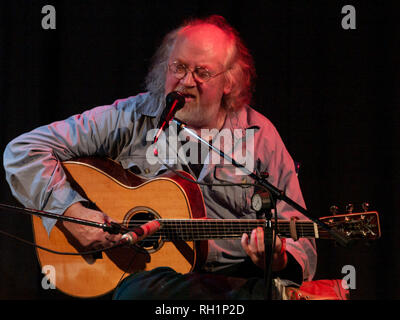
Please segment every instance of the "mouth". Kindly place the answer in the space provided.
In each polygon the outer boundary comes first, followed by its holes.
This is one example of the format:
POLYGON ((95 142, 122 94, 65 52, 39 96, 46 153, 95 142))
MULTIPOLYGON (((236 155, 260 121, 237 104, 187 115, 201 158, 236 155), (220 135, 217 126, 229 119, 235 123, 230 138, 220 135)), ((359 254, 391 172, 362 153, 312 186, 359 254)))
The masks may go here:
POLYGON ((192 94, 188 93, 180 92, 185 98, 185 102, 189 102, 195 100, 196 98, 196 96, 192 94))

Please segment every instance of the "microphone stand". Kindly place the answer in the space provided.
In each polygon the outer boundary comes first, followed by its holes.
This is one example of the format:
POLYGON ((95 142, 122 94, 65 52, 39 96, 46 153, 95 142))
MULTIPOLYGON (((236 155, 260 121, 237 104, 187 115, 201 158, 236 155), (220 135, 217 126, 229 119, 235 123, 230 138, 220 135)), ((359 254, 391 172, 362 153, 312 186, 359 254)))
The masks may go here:
MULTIPOLYGON (((264 177, 260 176, 249 170, 244 166, 238 163, 232 158, 199 136, 192 130, 186 127, 186 124, 175 118, 171 120, 176 123, 179 129, 183 130, 209 148, 210 148, 237 168, 241 169, 245 174, 251 178, 258 184, 270 192, 270 196, 274 197, 274 199, 282 200, 301 213, 326 231, 342 246, 346 247, 350 244, 351 240, 342 233, 335 230, 334 229, 318 219, 310 216, 309 211, 290 198, 282 191, 267 181, 264 177)), ((266 227, 269 231, 268 235, 272 234, 271 221, 266 214, 266 227)), ((269 288, 269 282, 266 287, 269 288)), ((268 267, 266 263, 264 267, 268 267)), ((266 293, 270 296, 270 292, 266 293)), ((267 255, 265 255, 265 256, 267 260, 267 255)))
POLYGON ((69 217, 44 211, 28 208, 22 208, 14 206, 4 204, 0 204, 0 208, 11 210, 26 214, 35 215, 43 217, 75 223, 98 228, 102 229, 106 232, 113 234, 117 234, 121 233, 122 234, 126 233, 130 231, 129 229, 117 223, 113 222, 109 222, 99 223, 92 221, 77 218, 69 217))

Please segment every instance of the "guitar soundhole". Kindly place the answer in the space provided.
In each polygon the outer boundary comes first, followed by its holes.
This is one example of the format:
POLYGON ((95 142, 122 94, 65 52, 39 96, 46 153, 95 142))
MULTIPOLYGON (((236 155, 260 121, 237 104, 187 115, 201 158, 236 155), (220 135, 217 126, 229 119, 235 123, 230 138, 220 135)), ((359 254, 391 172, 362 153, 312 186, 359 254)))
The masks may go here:
MULTIPOLYGON (((138 227, 152 220, 160 218, 157 214, 149 209, 145 208, 134 208, 129 212, 125 221, 125 225, 131 229, 138 227)), ((154 252, 160 249, 163 243, 160 235, 157 231, 156 233, 140 241, 133 246, 140 251, 144 251, 150 253, 154 252)))

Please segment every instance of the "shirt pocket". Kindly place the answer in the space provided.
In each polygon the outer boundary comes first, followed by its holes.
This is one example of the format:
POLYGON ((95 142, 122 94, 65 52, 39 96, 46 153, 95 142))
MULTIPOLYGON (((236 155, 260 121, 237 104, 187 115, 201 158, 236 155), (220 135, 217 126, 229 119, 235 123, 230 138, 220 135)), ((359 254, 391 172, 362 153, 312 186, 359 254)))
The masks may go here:
POLYGON ((250 178, 238 172, 236 167, 232 165, 226 165, 220 166, 216 165, 212 173, 213 177, 212 181, 216 184, 237 184, 239 185, 225 186, 212 185, 210 189, 214 199, 221 206, 225 207, 237 217, 242 217, 249 214, 251 209, 251 198, 254 187, 240 184, 247 183, 252 183, 250 178))
POLYGON ((159 162, 157 161, 153 161, 142 154, 138 155, 133 155, 125 157, 119 160, 122 166, 126 169, 130 169, 134 173, 138 175, 142 176, 146 178, 151 178, 156 176, 166 171, 167 167, 159 162))

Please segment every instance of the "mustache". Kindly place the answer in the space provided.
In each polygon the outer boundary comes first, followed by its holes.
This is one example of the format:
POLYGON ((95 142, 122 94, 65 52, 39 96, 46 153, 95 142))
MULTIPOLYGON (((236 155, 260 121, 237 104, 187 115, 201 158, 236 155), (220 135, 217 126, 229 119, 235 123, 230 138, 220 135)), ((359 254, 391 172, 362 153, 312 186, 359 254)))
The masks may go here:
POLYGON ((196 92, 193 91, 195 90, 189 90, 185 88, 178 88, 174 91, 176 91, 180 93, 184 96, 187 97, 196 98, 197 96, 196 92))

